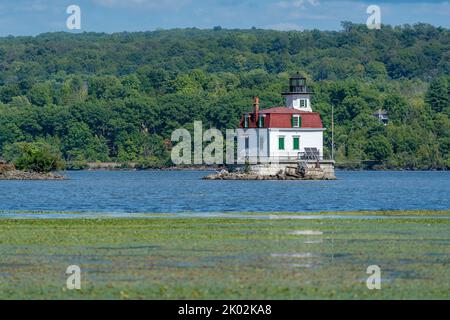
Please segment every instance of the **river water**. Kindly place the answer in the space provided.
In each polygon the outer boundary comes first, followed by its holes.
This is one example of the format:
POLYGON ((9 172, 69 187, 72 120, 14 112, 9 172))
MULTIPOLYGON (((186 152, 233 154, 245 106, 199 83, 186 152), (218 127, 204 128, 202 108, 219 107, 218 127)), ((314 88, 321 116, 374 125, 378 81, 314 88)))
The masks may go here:
POLYGON ((205 181, 200 179, 209 172, 199 171, 81 171, 64 173, 71 179, 66 181, 0 181, 0 211, 7 212, 32 211, 101 213, 191 213, 234 212, 307 212, 330 211, 379 210, 413 210, 426 209, 435 210, 450 209, 450 172, 405 172, 361 171, 355 172, 337 171, 337 181, 205 181))

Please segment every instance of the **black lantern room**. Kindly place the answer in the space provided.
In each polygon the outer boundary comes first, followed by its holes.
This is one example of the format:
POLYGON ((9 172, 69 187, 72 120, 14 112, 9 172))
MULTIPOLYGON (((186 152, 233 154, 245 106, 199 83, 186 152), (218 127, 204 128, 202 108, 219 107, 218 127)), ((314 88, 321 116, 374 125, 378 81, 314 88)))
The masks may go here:
POLYGON ((283 94, 283 95, 302 94, 313 94, 308 89, 306 85, 306 79, 303 75, 298 72, 297 73, 297 74, 289 78, 289 91, 284 93, 283 94))

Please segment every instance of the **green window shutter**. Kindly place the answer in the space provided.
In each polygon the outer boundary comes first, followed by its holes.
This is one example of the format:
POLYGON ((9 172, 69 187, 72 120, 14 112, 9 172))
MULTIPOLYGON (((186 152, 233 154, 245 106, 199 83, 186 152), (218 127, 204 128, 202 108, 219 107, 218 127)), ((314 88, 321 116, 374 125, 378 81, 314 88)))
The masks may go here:
POLYGON ((293 150, 299 150, 300 148, 300 144, 299 137, 294 137, 293 140, 293 150))
POLYGON ((298 119, 299 123, 299 128, 303 127, 302 126, 302 118, 300 115, 298 119))
POLYGON ((294 127, 294 116, 292 116, 291 119, 291 125, 293 129, 294 127))
POLYGON ((284 137, 280 137, 279 140, 279 150, 284 150, 285 148, 285 139, 284 137))

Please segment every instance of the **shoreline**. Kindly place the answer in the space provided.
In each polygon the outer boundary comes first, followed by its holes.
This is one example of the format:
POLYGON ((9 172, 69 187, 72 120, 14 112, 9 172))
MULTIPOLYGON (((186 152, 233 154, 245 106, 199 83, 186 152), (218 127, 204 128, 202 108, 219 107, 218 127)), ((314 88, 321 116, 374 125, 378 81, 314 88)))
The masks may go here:
POLYGON ((66 171, 153 171, 202 171, 210 171, 219 170, 225 167, 223 166, 210 166, 206 165, 192 166, 165 166, 150 168, 139 168, 133 163, 120 163, 113 162, 109 163, 87 163, 87 167, 80 169, 66 169, 66 171))
MULTIPOLYGON (((103 165, 95 163, 88 163, 88 167, 80 169, 71 169, 69 168, 63 171, 135 171, 220 171, 227 168, 222 165, 214 166, 201 165, 199 166, 172 166, 148 168, 138 168, 131 164, 125 163, 108 163, 107 165, 103 165)), ((420 172, 439 172, 443 172, 450 171, 450 169, 444 168, 434 168, 430 169, 416 168, 354 168, 337 165, 335 167, 336 170, 341 171, 349 171, 353 172, 362 171, 374 171, 372 172, 380 171, 405 172, 403 171, 420 172)))
MULTIPOLYGON (((221 172, 225 167, 193 166, 189 167, 171 167, 151 168, 141 169, 129 167, 100 167, 80 169, 68 169, 47 173, 43 173, 20 171, 17 170, 0 173, 0 181, 65 181, 71 179, 63 174, 65 173, 76 172, 99 172, 103 171, 118 172, 122 171, 125 172, 154 171, 167 172, 172 171, 177 172, 200 171, 211 174, 202 178, 205 180, 214 181, 235 180, 248 180, 263 181, 286 180, 334 180, 336 179, 300 179, 292 177, 282 178, 274 176, 260 177, 256 176, 246 177, 236 177, 232 176, 223 178, 221 177, 221 172)), ((336 171, 345 172, 430 172, 446 172, 450 171, 446 169, 395 169, 391 168, 387 169, 353 169, 336 167, 336 171)))
POLYGON ((116 212, 86 212, 76 211, 72 212, 56 211, 28 211, 0 210, 0 221, 21 220, 96 220, 133 220, 137 219, 146 220, 164 220, 168 219, 173 220, 186 220, 197 219, 201 220, 216 219, 231 220, 235 219, 242 220, 324 220, 341 220, 345 219, 358 220, 380 220, 395 218, 402 219, 409 219, 413 218, 422 219, 450 219, 450 209, 446 210, 392 210, 382 211, 378 210, 368 211, 332 211, 310 212, 305 211, 293 212, 169 212, 165 213, 137 212, 120 213, 116 212))

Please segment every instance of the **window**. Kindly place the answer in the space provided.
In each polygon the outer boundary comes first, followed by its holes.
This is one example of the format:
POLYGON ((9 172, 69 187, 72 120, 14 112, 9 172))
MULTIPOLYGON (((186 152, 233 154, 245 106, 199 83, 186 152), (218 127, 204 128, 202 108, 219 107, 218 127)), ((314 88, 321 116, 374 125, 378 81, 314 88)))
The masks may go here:
POLYGON ((300 138, 298 137, 293 137, 293 150, 300 150, 300 138))
POLYGON ((249 137, 245 137, 245 149, 248 150, 249 148, 249 137))
POLYGON ((305 79, 301 79, 293 78, 295 79, 291 79, 290 83, 292 84, 290 85, 296 87, 305 86, 305 83, 306 85, 305 79))
POLYGON ((245 114, 244 119, 244 128, 248 128, 249 126, 249 115, 247 114, 245 114))
POLYGON ((264 140, 264 136, 260 136, 259 144, 260 142, 259 148, 260 150, 264 150, 264 146, 265 142, 264 140))
POLYGON ((260 116, 258 122, 259 129, 260 128, 264 128, 264 123, 265 123, 264 119, 265 120, 263 116, 260 116))
POLYGON ((300 99, 300 108, 306 108, 307 106, 307 99, 300 99))
POLYGON ((292 127, 295 128, 300 128, 301 126, 301 119, 300 115, 294 115, 292 118, 292 127))
POLYGON ((285 137, 279 137, 279 150, 285 150, 285 137))

